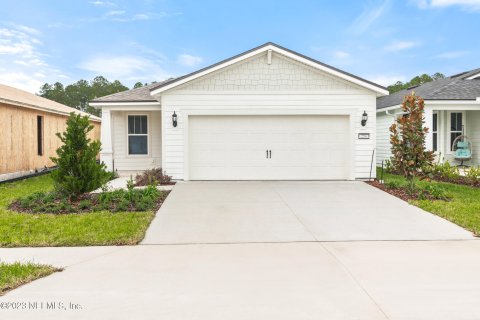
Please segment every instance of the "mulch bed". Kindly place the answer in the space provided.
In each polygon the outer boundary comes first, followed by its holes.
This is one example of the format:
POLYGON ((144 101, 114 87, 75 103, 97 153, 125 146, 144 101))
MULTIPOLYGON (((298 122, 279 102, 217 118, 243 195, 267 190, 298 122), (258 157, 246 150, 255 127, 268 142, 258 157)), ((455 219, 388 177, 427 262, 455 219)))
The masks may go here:
MULTIPOLYGON (((393 189, 391 188, 386 188, 385 184, 378 182, 380 181, 374 180, 376 181, 367 181, 366 183, 375 187, 396 197, 408 202, 410 200, 419 200, 420 198, 420 192, 422 191, 418 191, 412 194, 408 193, 406 189, 402 187, 393 189)), ((436 200, 438 200, 430 196, 426 195, 421 199, 436 200)))
MULTIPOLYGON (((112 202, 110 207, 103 209, 94 207, 100 205, 99 194, 94 194, 88 193, 80 196, 75 200, 69 201, 67 202, 74 210, 61 210, 57 212, 36 212, 30 207, 26 208, 21 205, 20 200, 16 200, 9 205, 8 208, 9 210, 18 212, 34 214, 48 213, 61 214, 76 214, 92 212, 105 210, 113 212, 117 212, 116 207, 117 203, 112 202), (91 204, 88 208, 81 209, 78 204, 84 200, 89 200, 91 204)), ((162 196, 159 196, 155 204, 155 207, 150 210, 157 212, 171 191, 162 191, 162 196)), ((145 210, 138 210, 134 205, 129 205, 126 209, 120 211, 126 212, 130 212, 143 211, 145 210)), ((57 199, 52 202, 52 204, 59 204, 63 201, 61 199, 57 199)))

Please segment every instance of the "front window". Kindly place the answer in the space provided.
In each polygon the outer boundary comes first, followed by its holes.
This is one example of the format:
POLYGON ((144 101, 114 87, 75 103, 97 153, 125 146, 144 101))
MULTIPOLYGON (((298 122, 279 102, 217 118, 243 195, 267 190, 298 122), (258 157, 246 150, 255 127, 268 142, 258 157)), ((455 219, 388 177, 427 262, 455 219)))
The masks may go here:
POLYGON ((450 139, 451 149, 453 152, 453 145, 454 141, 458 136, 462 135, 463 129, 463 114, 460 112, 452 112, 450 118, 450 139))
POLYGON ((438 121, 438 116, 435 112, 433 115, 432 131, 433 147, 433 151, 437 151, 438 145, 438 141, 437 139, 438 135, 437 131, 438 121))
POLYGON ((146 115, 128 115, 128 155, 148 155, 148 120, 146 115))

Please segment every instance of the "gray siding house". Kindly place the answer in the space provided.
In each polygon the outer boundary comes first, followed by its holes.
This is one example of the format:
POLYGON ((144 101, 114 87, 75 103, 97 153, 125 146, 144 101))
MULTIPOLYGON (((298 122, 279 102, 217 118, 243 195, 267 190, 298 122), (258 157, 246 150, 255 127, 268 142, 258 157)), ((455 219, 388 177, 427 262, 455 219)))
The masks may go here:
POLYGON ((397 92, 377 99, 377 165, 391 157, 389 136, 390 136, 389 128, 396 118, 403 115, 401 107, 404 96, 413 92, 425 100, 425 125, 430 129, 426 141, 427 148, 434 151, 438 161, 448 161, 453 164, 461 164, 456 159, 452 144, 459 135, 466 135, 472 144, 472 159, 465 164, 474 165, 480 165, 480 68, 472 70, 397 92))

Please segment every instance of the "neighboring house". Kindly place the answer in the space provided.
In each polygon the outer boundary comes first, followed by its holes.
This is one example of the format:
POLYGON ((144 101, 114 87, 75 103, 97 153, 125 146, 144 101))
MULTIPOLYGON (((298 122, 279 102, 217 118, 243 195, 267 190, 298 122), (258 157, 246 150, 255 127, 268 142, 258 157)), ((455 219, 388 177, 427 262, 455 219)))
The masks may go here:
POLYGON ((102 109, 102 145, 101 159, 111 169, 122 171, 139 171, 153 167, 161 167, 175 179, 192 180, 308 180, 331 179, 351 180, 369 177, 375 143, 375 98, 389 94, 385 88, 272 43, 268 43, 238 55, 187 75, 145 87, 115 94, 94 100, 91 104, 102 109), (364 113, 368 120, 361 124, 364 113))
MULTIPOLYGON (((56 155, 55 151, 62 143, 55 134, 64 131, 66 127, 66 120, 71 111, 84 115, 88 115, 78 110, 38 96, 28 92, 8 86, 0 84, 0 181, 6 180, 31 173, 53 165, 50 157, 56 155)), ((100 118, 89 115, 91 120, 95 127, 90 134, 92 139, 100 139, 100 118)))
POLYGON ((471 161, 465 164, 480 164, 480 68, 414 87, 377 99, 377 165, 391 157, 390 146, 390 135, 389 128, 397 117, 402 116, 401 106, 404 96, 413 92, 425 100, 425 125, 430 129, 426 139, 427 149, 435 152, 438 161, 448 161, 454 164, 461 164, 455 160, 452 143, 459 135, 465 134, 473 144, 472 150, 473 152, 471 161))

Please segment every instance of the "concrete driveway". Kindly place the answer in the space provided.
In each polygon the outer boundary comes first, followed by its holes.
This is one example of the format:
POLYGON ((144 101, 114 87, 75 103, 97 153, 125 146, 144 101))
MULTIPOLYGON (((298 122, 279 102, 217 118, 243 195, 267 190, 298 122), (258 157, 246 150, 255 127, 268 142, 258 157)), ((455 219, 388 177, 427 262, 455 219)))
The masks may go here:
POLYGON ((377 240, 429 240, 474 239, 471 233, 441 218, 426 212, 399 199, 362 182, 240 182, 183 182, 176 185, 150 226, 143 244, 183 244, 216 243, 283 242, 326 241, 377 240))
POLYGON ((480 312, 480 241, 474 240, 470 233, 446 221, 407 204, 361 182, 191 182, 178 183, 151 225, 144 245, 125 247, 46 248, 0 249, 0 261, 32 261, 66 267, 64 271, 33 282, 0 297, 0 319, 113 319, 200 319, 219 320, 272 319, 279 320, 348 319, 448 320, 477 319, 480 312), (54 309, 46 309, 46 303, 56 302, 54 309), (44 304, 41 309, 31 307, 35 302, 44 304), (354 241, 350 240, 381 240, 377 241, 354 241))

